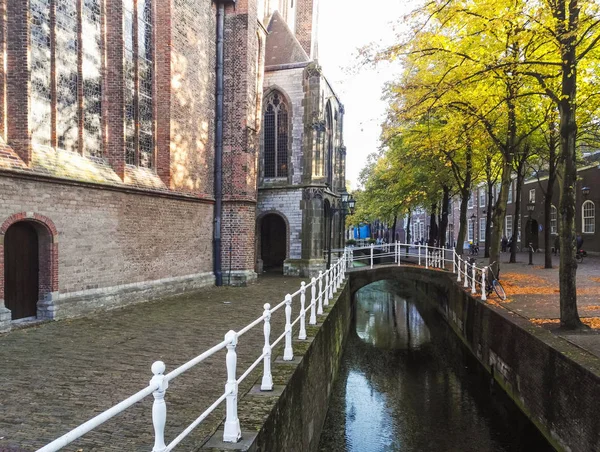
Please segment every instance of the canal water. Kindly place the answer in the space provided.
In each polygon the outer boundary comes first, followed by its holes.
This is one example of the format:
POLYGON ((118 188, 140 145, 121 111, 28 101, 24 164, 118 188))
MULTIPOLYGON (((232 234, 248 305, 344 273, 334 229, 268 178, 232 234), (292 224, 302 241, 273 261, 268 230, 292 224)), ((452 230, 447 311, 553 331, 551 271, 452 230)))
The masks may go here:
POLYGON ((411 451, 501 452, 524 451, 544 452, 553 450, 543 437, 501 390, 493 385, 489 377, 439 315, 426 311, 425 307, 397 295, 389 282, 377 282, 357 292, 355 324, 351 329, 345 350, 340 371, 332 392, 329 409, 320 441, 320 451, 380 452, 411 451))

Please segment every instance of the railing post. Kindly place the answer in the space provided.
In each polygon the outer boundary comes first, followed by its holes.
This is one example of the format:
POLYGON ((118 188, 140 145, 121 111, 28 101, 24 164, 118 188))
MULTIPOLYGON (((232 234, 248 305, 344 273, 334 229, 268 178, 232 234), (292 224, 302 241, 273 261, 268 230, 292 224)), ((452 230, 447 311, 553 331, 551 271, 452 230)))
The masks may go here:
POLYGON ((418 251, 418 265, 421 266, 421 245, 417 245, 418 251))
POLYGON ((468 286, 468 263, 465 259, 464 264, 464 285, 463 285, 466 289, 468 286))
POLYGON ((425 246, 425 268, 428 269, 429 267, 429 251, 427 243, 425 246))
POLYGON ((461 274, 460 261, 460 257, 454 250, 453 259, 453 263, 455 270, 457 274, 457 282, 461 282, 461 274))
MULTIPOLYGON (((331 272, 329 288, 329 299, 333 299, 334 291, 334 281, 335 281, 333 269, 331 272)), ((328 305, 329 305, 328 301, 327 304, 328 305)))
POLYGON ((305 300, 306 294, 305 296, 306 288, 305 283, 303 280, 301 283, 300 306, 301 304, 300 323, 299 340, 305 340, 307 336, 306 332, 305 323, 305 319, 306 315, 305 310, 305 300))
POLYGON ((398 244, 397 240, 394 244, 394 254, 395 258, 394 262, 397 263, 398 261, 398 244))
POLYGON ((316 302, 317 304, 316 295, 316 278, 312 276, 311 283, 311 311, 309 322, 310 325, 316 325, 316 302))
POLYGON ((372 270, 373 266, 373 260, 374 246, 375 245, 371 244, 370 249, 370 267, 372 270))
POLYGON ((223 442, 238 442, 241 437, 241 432, 239 420, 237 413, 237 405, 238 385, 236 379, 237 353, 236 354, 237 338, 237 334, 231 329, 225 336, 225 340, 228 341, 226 358, 227 376, 227 382, 225 386, 225 391, 228 395, 226 397, 226 419, 224 425, 223 442))
POLYGON ((319 270, 318 283, 318 305, 317 314, 320 314, 319 315, 323 314, 323 306, 322 302, 323 296, 323 287, 322 289, 323 283, 323 272, 319 270))
POLYGON ((487 267, 484 267, 482 270, 482 274, 481 293, 481 300, 484 301, 487 299, 486 294, 486 279, 487 267))
POLYGON ((329 304, 329 299, 330 281, 330 277, 331 269, 327 271, 326 270, 325 279, 325 286, 323 302, 323 306, 328 306, 329 304))
POLYGON ((167 413, 165 399, 164 401, 165 392, 168 387, 168 382, 165 378, 164 373, 166 367, 163 361, 156 361, 151 365, 151 370, 154 375, 149 384, 156 384, 157 388, 153 393, 154 400, 152 410, 152 417, 155 434, 155 440, 152 452, 162 452, 166 450, 166 445, 164 439, 164 433, 166 422, 166 417, 167 413))
POLYGON ((333 279, 332 284, 333 288, 333 292, 336 292, 338 288, 339 271, 339 267, 337 263, 332 267, 334 268, 333 275, 333 279))
POLYGON ((289 361, 293 360, 292 335, 291 316, 292 309, 291 307, 292 299, 290 293, 285 296, 285 316, 286 320, 285 329, 285 344, 283 360, 285 361, 289 361))
POLYGON ((397 263, 399 267, 401 264, 401 247, 399 242, 396 242, 397 246, 397 250, 396 248, 397 254, 397 263))
POLYGON ((265 343, 263 348, 264 360, 264 368, 261 387, 261 391, 271 391, 273 388, 272 376, 271 371, 271 357, 270 334, 271 327, 270 324, 271 315, 270 308, 270 304, 266 303, 264 306, 264 333, 265 343))
MULTIPOLYGON (((457 256, 455 251, 453 250, 452 256, 453 258, 453 273, 456 273, 456 267, 457 269, 456 262, 456 256, 457 256)), ((457 281, 460 282, 460 273, 457 281)))
POLYGON ((476 293, 476 266, 474 263, 472 266, 472 282, 471 293, 474 294, 476 293))

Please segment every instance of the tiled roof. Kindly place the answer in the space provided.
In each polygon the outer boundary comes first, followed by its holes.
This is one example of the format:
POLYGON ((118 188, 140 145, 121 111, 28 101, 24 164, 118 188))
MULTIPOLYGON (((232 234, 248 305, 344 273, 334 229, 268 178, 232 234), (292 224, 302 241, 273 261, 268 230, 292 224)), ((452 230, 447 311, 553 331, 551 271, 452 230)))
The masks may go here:
POLYGON ((265 66, 273 66, 309 62, 310 59, 285 21, 278 11, 275 11, 271 18, 267 28, 269 33, 266 40, 265 57, 265 66))

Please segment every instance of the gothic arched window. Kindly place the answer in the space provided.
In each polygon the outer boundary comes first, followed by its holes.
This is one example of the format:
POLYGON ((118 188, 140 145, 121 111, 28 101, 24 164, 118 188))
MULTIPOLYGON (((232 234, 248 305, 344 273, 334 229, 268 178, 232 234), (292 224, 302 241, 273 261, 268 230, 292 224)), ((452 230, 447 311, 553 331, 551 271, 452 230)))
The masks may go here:
POLYGON ((264 110, 263 131, 264 135, 263 144, 264 172, 264 177, 268 178, 287 177, 288 173, 288 152, 289 132, 288 109, 280 93, 275 91, 265 100, 264 110))

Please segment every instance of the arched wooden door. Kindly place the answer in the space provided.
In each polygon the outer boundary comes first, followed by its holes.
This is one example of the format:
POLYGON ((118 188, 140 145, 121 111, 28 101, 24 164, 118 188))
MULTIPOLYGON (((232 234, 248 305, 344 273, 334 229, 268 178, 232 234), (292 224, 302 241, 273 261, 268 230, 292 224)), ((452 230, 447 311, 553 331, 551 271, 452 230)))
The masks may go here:
POLYGON ((39 259, 38 236, 34 227, 26 222, 18 222, 9 227, 5 234, 4 241, 4 278, 5 284, 4 291, 5 305, 11 312, 13 320, 37 316, 37 304, 39 293, 39 259))

